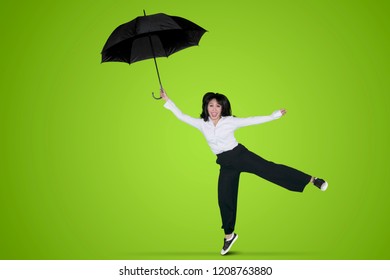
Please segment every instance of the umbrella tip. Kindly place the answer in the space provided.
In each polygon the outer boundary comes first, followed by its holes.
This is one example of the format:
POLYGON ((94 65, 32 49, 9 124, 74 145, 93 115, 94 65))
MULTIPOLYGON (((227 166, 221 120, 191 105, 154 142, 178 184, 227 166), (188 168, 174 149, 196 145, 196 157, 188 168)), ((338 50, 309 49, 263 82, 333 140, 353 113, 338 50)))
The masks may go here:
POLYGON ((146 15, 145 9, 144 8, 143 11, 145 17, 146 15))

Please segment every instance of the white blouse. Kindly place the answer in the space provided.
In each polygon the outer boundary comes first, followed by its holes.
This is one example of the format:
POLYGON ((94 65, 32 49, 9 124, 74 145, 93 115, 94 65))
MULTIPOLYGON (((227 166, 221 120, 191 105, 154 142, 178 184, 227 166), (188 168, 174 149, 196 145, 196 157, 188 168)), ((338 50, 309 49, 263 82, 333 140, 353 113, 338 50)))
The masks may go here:
POLYGON ((209 146, 214 154, 217 154, 234 149, 238 144, 238 143, 234 136, 234 131, 241 127, 259 124, 271 121, 279 118, 283 115, 280 110, 275 111, 269 116, 259 116, 243 118, 239 118, 231 116, 222 117, 215 126, 211 119, 205 121, 201 118, 194 118, 182 113, 180 109, 169 99, 164 105, 164 107, 170 110, 180 120, 200 130, 205 137, 209 146))

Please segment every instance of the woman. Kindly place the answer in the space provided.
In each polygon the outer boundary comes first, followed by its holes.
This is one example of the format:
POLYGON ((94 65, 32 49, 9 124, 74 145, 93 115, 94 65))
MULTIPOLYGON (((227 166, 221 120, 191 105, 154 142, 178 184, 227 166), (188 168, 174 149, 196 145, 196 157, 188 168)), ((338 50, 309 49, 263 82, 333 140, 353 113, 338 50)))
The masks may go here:
POLYGON ((237 118, 232 115, 230 103, 227 97, 222 94, 214 93, 210 92, 205 94, 203 98, 201 118, 194 118, 187 115, 183 114, 169 98, 163 88, 160 93, 162 98, 166 101, 164 107, 172 111, 177 118, 199 129, 204 135, 213 153, 217 154, 217 162, 220 166, 220 172, 218 182, 218 201, 222 222, 222 227, 225 233, 224 244, 220 254, 224 255, 228 252, 238 237, 234 230, 236 219, 239 178, 241 172, 245 172, 252 173, 291 191, 302 192, 307 184, 311 183, 323 191, 327 189, 328 183, 322 179, 311 176, 293 168, 268 161, 251 152, 242 145, 238 143, 234 136, 234 131, 241 127, 263 123, 278 119, 287 113, 284 109, 276 111, 269 116, 261 116, 245 118, 237 118))

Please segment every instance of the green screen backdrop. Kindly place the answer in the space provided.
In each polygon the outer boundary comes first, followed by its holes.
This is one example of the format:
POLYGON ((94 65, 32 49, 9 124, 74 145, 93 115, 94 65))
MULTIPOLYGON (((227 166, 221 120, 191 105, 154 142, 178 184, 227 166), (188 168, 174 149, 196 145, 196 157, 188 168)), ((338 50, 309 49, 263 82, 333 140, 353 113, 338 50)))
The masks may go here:
POLYGON ((98 0, 38 1, 16 1, 3 0, 0 11, 1 31, 0 136, 0 259, 348 259, 389 259, 390 232, 389 221, 389 107, 390 41, 389 2, 384 0, 292 1, 285 0, 269 1, 242 0, 238 1, 156 1, 119 0, 110 2, 98 0), (163 105, 163 101, 152 100, 151 93, 160 91, 152 59, 130 65, 122 63, 100 63, 100 53, 107 38, 117 26, 143 14, 143 8, 149 15, 160 12, 187 18, 208 30, 199 45, 158 60, 163 85, 174 102, 188 115, 200 116, 202 94, 210 90, 228 95, 235 116, 268 115, 276 109, 287 108, 288 115, 271 123, 239 129, 235 137, 249 149, 272 161, 289 165, 327 180, 330 186, 325 193, 309 185, 304 193, 291 193, 251 174, 241 174, 237 227, 240 238, 231 254, 220 257, 223 235, 217 202, 217 183, 219 167, 203 136, 195 129, 179 121, 163 105))

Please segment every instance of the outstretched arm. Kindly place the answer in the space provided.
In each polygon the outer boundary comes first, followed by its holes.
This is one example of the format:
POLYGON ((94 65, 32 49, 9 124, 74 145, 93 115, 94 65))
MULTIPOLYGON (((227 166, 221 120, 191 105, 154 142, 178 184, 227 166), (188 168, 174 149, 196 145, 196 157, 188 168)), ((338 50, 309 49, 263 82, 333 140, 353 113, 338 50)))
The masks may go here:
POLYGON ((171 111, 178 119, 190 125, 199 129, 201 129, 201 125, 202 121, 200 118, 194 118, 187 115, 181 112, 181 110, 174 104, 172 100, 170 100, 164 89, 161 89, 160 92, 162 99, 166 101, 164 105, 164 107, 171 111))
POLYGON ((284 109, 280 109, 272 113, 271 115, 267 116, 260 116, 244 118, 235 118, 235 120, 237 127, 241 127, 259 124, 271 121, 278 119, 286 114, 288 112, 284 109))

